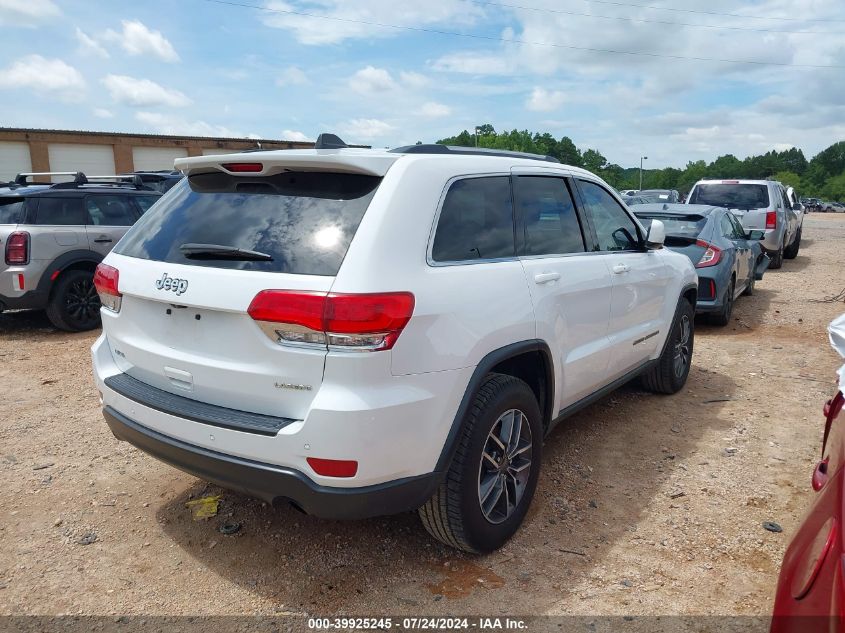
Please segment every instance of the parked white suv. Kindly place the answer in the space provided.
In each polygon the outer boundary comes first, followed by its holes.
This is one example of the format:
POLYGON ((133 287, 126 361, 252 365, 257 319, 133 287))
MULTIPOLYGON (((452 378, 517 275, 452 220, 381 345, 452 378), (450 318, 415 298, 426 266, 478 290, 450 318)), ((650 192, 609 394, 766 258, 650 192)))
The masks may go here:
POLYGON ((532 156, 423 145, 387 151, 349 149, 277 151, 180 159, 175 164, 188 175, 149 210, 97 269, 96 284, 102 300, 103 333, 91 350, 105 417, 115 436, 191 474, 272 502, 285 501, 322 518, 357 518, 418 509, 426 528, 439 540, 466 551, 489 551, 502 545, 521 524, 537 484, 544 436, 563 418, 637 376, 652 392, 675 393, 684 385, 690 368, 697 280, 689 258, 664 249, 660 222, 653 222, 650 238, 610 187, 591 173, 532 156))

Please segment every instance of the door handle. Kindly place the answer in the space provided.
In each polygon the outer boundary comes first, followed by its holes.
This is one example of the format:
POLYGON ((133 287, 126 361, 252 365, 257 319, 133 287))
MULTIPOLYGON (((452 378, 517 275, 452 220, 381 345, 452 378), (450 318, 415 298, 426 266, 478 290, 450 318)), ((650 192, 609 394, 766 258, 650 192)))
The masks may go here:
POLYGON ((113 241, 112 239, 104 235, 101 235, 94 240, 95 243, 109 243, 113 241))
POLYGON ((616 274, 622 274, 630 271, 630 267, 626 264, 622 263, 618 264, 616 264, 613 268, 613 272, 616 274))
POLYGON ((543 284, 555 281, 560 278, 560 274, 555 272, 546 272, 535 275, 534 279, 536 284, 543 284))

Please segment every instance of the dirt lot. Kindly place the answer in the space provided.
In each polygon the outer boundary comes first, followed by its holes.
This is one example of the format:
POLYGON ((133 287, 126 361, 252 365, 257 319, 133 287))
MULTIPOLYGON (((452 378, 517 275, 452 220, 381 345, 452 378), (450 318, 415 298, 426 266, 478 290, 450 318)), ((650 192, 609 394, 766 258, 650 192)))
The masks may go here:
POLYGON ((432 541, 412 514, 352 523, 320 521, 215 488, 160 463, 112 437, 102 419, 90 374, 88 349, 97 333, 72 335, 54 332, 41 314, 0 315, 0 466, 4 483, 0 540, 0 612, 9 614, 335 614, 768 614, 783 551, 811 497, 810 476, 820 443, 822 402, 833 393, 834 370, 841 362, 828 345, 825 328, 845 304, 812 303, 845 287, 845 215, 814 215, 806 218, 801 255, 759 282, 755 296, 737 301, 734 322, 726 328, 698 327, 693 369, 685 391, 673 397, 656 397, 628 386, 560 426, 547 443, 538 492, 525 526, 503 550, 485 557, 466 557, 432 541), (218 517, 195 523, 184 502, 206 494, 223 494, 218 517), (242 524, 237 535, 223 536, 218 527, 231 520, 242 524), (784 533, 765 532, 763 521, 780 522, 784 533))

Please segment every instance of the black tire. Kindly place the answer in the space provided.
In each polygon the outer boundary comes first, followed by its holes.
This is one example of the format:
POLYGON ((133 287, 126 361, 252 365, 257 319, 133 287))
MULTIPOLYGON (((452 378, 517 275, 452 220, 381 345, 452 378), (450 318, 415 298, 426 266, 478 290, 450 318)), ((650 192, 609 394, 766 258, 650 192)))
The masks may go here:
POLYGON ((799 253, 802 233, 802 227, 799 228, 795 237, 792 243, 784 250, 783 257, 790 260, 795 259, 799 253))
POLYGON ((733 278, 726 292, 721 312, 709 315, 709 320, 713 325, 720 326, 727 326, 730 322, 734 303, 735 287, 735 281, 733 278))
POLYGON ((779 250, 775 253, 770 253, 770 260, 769 269, 779 269, 782 267, 784 255, 784 246, 782 242, 779 250))
POLYGON ((682 297, 679 301, 671 329, 663 351, 656 364, 641 376, 641 384, 646 390, 657 393, 674 394, 681 390, 685 384, 690 370, 694 344, 694 320, 695 312, 689 301, 682 297))
POLYGON ((71 270, 62 274, 54 284, 46 310, 47 317, 56 328, 67 331, 76 332, 94 329, 100 325, 100 301, 93 284, 93 273, 81 270, 71 270))
POLYGON ((535 491, 540 469, 543 432, 540 409, 531 388, 521 379, 501 374, 489 374, 479 388, 464 418, 456 452, 445 478, 435 493, 418 511, 423 525, 432 536, 446 544, 469 553, 490 552, 502 546, 519 528, 529 507, 535 491), (497 471, 494 459, 484 460, 484 452, 503 444, 493 444, 490 437, 497 428, 504 429, 505 422, 499 422, 512 411, 523 412, 524 418, 520 418, 521 437, 524 442, 525 429, 531 430, 527 454, 522 443, 513 460, 503 457, 497 471), (482 506, 482 484, 492 477, 495 481, 488 488, 489 494, 499 492, 489 513, 482 506), (512 464, 524 465, 525 458, 529 461, 528 474, 520 484, 516 484, 518 474, 510 474, 512 464), (507 511, 504 517, 496 514, 503 496, 507 511), (510 509, 510 490, 518 499, 510 509), (512 481, 497 488, 496 482, 512 481))

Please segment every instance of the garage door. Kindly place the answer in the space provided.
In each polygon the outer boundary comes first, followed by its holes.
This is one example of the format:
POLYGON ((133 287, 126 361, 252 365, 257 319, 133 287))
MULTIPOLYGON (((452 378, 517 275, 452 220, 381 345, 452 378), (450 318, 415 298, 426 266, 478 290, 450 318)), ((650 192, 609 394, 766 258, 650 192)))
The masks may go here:
POLYGON ((0 182, 6 182, 12 180, 19 173, 32 171, 28 143, 22 142, 0 142, 0 182))
POLYGON ((187 156, 187 150, 183 148, 164 148, 134 147, 133 152, 134 169, 137 171, 147 171, 170 170, 174 169, 174 160, 178 158, 182 158, 187 156))
POLYGON ((50 143, 48 147, 48 152, 51 172, 73 172, 80 171, 89 176, 113 175, 115 171, 114 158, 112 146, 108 145, 68 144, 50 143))

